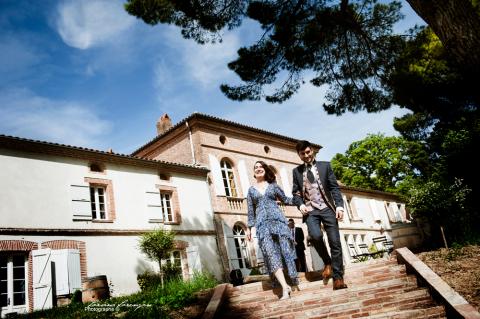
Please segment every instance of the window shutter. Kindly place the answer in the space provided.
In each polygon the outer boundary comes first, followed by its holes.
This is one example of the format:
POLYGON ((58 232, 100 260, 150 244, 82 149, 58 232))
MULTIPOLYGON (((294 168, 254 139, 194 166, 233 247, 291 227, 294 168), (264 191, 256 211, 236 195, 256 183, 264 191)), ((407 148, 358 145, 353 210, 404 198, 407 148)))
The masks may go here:
POLYGON ((222 222, 223 231, 224 235, 225 245, 227 252, 227 258, 228 256, 230 270, 239 269, 240 269, 240 265, 238 261, 233 232, 231 228, 223 221, 222 222))
POLYGON ((225 191, 222 178, 220 164, 218 160, 214 155, 210 154, 209 155, 210 168, 212 176, 215 192, 217 196, 225 196, 225 191))
POLYGON ((81 290, 81 282, 80 259, 80 252, 76 249, 61 249, 57 250, 51 250, 51 261, 55 263, 55 279, 56 295, 67 295, 74 292, 76 289, 81 290))
POLYGON ((258 263, 264 262, 264 257, 262 252, 260 248, 258 238, 256 234, 256 228, 254 228, 252 234, 255 250, 257 262, 258 263))
POLYGON ((285 167, 282 167, 280 170, 280 177, 282 181, 284 193, 288 196, 292 196, 292 188, 291 188, 287 172, 285 167))
POLYGON ((374 199, 370 199, 369 202, 370 210, 371 210, 374 221, 380 221, 382 220, 378 213, 376 205, 374 199))
POLYGON ((48 309, 53 307, 52 280, 51 249, 41 249, 39 250, 32 250, 32 262, 33 268, 32 272, 33 278, 33 304, 34 310, 48 309))
POLYGON ((163 221, 162 207, 161 203, 160 192, 157 190, 149 190, 151 191, 146 191, 145 195, 146 201, 146 208, 147 212, 148 220, 152 222, 159 222, 163 221))
POLYGON ((194 274, 196 272, 201 272, 202 269, 198 246, 188 246, 186 249, 188 265, 189 273, 191 279, 194 274))
POLYGON ((238 163, 238 171, 242 188, 243 196, 243 197, 247 197, 249 186, 250 188, 250 184, 248 176, 246 167, 245 162, 244 160, 239 160, 238 163))
POLYGON ((91 206, 90 195, 90 190, 89 185, 70 185, 71 190, 72 202, 72 208, 73 220, 92 220, 91 206))

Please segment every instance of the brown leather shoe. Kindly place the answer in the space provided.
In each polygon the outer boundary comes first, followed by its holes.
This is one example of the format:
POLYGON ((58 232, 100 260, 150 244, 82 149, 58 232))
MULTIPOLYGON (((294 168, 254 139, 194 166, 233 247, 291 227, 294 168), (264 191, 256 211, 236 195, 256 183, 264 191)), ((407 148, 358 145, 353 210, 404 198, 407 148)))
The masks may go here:
POLYGON ((332 275, 332 266, 330 264, 326 264, 322 272, 322 277, 325 281, 325 279, 329 279, 332 275))
POLYGON ((338 279, 334 279, 333 286, 333 290, 336 290, 343 289, 347 288, 347 286, 344 282, 343 278, 336 278, 338 279))

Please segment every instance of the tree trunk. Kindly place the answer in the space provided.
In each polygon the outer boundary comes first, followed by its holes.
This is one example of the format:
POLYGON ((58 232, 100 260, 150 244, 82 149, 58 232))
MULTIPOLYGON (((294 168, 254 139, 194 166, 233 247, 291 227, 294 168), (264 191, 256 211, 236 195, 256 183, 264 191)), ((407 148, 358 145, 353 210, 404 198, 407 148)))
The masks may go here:
POLYGON ((480 68, 480 16, 474 8, 470 0, 406 0, 418 15, 425 20, 439 38, 457 66, 468 75, 477 75, 480 68))

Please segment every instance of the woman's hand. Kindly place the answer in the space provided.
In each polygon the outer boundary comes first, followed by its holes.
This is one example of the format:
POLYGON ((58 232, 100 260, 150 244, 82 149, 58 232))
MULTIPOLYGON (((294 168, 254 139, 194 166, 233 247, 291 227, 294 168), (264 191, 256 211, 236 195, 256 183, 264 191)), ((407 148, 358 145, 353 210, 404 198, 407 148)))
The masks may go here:
POLYGON ((250 228, 247 228, 246 233, 247 240, 250 241, 252 240, 251 232, 250 228))

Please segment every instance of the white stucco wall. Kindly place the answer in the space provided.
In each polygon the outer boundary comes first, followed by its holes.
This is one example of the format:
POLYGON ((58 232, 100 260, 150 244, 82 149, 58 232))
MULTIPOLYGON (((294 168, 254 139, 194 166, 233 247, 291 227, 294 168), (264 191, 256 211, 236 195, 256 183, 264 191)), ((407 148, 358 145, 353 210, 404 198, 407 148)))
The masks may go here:
POLYGON ((155 190, 156 185, 163 184, 177 188, 182 218, 182 224, 170 228, 186 230, 214 230, 213 215, 206 178, 202 176, 192 176, 181 174, 172 174, 170 182, 160 180, 157 170, 138 167, 106 163, 106 174, 89 172, 88 161, 56 156, 23 153, 14 151, 0 149, 0 161, 2 169, 0 171, 0 214, 3 227, 36 228, 140 229, 151 228, 161 225, 148 222, 148 216, 146 208, 146 191, 155 190), (72 197, 71 185, 86 185, 84 177, 112 180, 116 218, 114 223, 97 223, 89 221, 73 221, 72 214, 72 197))

